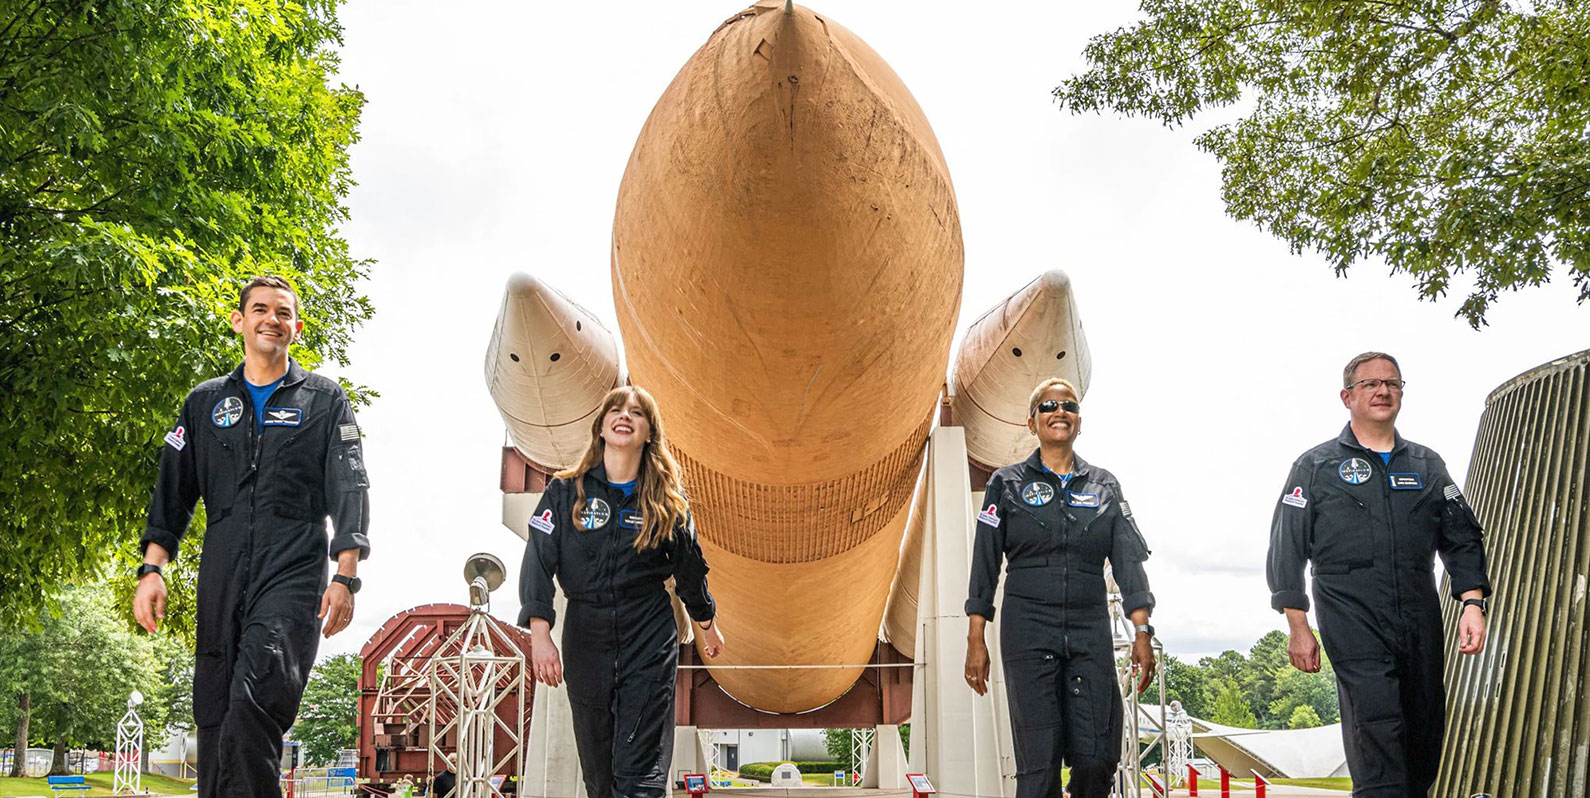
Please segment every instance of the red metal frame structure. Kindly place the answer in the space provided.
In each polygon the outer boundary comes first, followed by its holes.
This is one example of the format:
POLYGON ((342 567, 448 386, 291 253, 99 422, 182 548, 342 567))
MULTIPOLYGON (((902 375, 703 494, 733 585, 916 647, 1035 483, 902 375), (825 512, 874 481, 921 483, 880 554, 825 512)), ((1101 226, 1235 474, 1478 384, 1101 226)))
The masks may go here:
MULTIPOLYGON (((448 655, 439 648, 466 624, 471 610, 463 605, 443 603, 418 606, 392 616, 362 648, 359 704, 358 773, 372 788, 382 789, 407 775, 423 780, 430 770, 428 708, 431 704, 430 667, 433 657, 448 655)), ((530 643, 526 632, 492 617, 488 622, 529 657, 530 643)), ((526 695, 520 731, 521 739, 529 734, 531 697, 526 695)), ((456 750, 456 730, 447 733, 437 746, 450 754, 456 750)), ((515 696, 501 704, 498 716, 510 725, 509 707, 517 704, 515 696)), ((506 750, 513 743, 500 729, 496 735, 498 750, 506 750)))
POLYGON ((735 700, 722 690, 709 671, 694 667, 704 664, 692 645, 680 646, 680 669, 676 676, 676 725, 712 729, 864 728, 905 722, 910 716, 914 667, 910 667, 912 660, 901 655, 888 643, 879 642, 867 667, 850 690, 830 704, 809 712, 794 714, 769 713, 754 709, 735 700))

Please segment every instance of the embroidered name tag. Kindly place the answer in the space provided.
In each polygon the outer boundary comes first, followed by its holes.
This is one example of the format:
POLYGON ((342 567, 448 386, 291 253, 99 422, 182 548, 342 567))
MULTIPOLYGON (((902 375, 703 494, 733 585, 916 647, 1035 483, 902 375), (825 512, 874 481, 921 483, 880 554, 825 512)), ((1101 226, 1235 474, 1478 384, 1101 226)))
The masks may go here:
POLYGON ((1419 490, 1423 488, 1421 476, 1417 473, 1391 473, 1389 476, 1391 488, 1395 490, 1419 490))
POLYGON ((642 513, 633 510, 623 509, 619 513, 619 526, 625 529, 638 530, 642 529, 642 513))
POLYGON ((1099 507, 1100 501, 1098 494, 1090 493, 1068 492, 1067 497, 1067 502, 1068 506, 1085 508, 1095 508, 1099 507))
POLYGON ((301 422, 302 410, 298 408, 265 407, 263 417, 263 426, 299 426, 301 422))

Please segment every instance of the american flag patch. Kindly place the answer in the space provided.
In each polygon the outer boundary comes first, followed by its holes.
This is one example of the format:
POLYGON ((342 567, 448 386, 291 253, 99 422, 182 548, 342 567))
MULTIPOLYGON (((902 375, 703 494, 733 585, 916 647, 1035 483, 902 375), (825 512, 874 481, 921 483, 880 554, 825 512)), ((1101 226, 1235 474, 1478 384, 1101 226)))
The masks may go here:
POLYGON ((1461 498, 1461 490, 1454 484, 1450 484, 1444 488, 1444 495, 1446 500, 1451 501, 1461 498))
POLYGON ((343 424, 339 426, 339 432, 341 441, 345 442, 356 441, 360 439, 360 433, 357 424, 352 423, 348 424, 343 424))

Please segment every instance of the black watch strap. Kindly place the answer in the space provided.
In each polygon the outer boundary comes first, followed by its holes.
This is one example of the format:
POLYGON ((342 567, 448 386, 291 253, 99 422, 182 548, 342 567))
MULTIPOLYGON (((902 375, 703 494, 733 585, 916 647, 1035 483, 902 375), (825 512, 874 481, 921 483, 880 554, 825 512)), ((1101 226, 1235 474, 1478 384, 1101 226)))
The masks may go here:
POLYGON ((350 577, 340 574, 336 574, 331 577, 332 582, 343 584, 349 590, 350 594, 357 594, 362 586, 362 580, 357 577, 350 577))
POLYGON ((163 578, 163 571, 161 566, 149 563, 145 563, 140 565, 136 572, 136 577, 139 581, 146 575, 150 573, 158 574, 163 578))
POLYGON ((1484 598, 1471 598, 1463 600, 1462 605, 1464 607, 1471 606, 1476 606, 1480 609, 1482 616, 1487 614, 1487 604, 1484 598))

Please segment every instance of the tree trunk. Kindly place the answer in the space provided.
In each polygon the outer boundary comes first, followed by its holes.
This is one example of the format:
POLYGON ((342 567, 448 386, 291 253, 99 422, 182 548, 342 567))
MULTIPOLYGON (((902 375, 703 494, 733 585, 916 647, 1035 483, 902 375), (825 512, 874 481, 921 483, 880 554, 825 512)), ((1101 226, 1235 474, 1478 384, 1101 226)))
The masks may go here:
POLYGON ((13 766, 9 776, 13 778, 20 778, 26 776, 25 771, 30 715, 30 693, 25 690, 18 695, 18 703, 19 713, 13 766))
POLYGON ((48 775, 69 775, 67 759, 67 745, 64 736, 58 739, 54 747, 52 765, 48 775))

